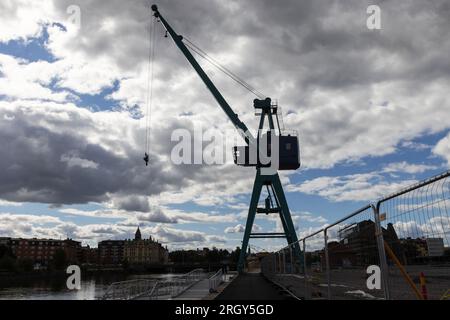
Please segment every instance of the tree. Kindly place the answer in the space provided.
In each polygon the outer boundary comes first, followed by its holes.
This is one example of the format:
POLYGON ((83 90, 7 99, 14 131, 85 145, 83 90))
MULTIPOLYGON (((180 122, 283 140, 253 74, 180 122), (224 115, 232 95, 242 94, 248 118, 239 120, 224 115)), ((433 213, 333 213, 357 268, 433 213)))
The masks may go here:
POLYGON ((231 260, 233 264, 237 264, 238 262, 241 250, 240 247, 236 247, 236 248, 233 252, 232 250, 231 256, 231 260))
POLYGON ((16 271, 17 267, 16 258, 13 253, 10 247, 4 245, 0 245, 0 270, 4 270, 12 272, 12 271, 16 271))
POLYGON ((0 246, 0 259, 6 256, 10 257, 14 259, 15 259, 15 257, 13 253, 11 248, 9 246, 1 245, 0 246))
POLYGON ((122 267, 124 270, 128 270, 130 266, 130 264, 128 260, 128 259, 125 258, 122 262, 122 267))
POLYGON ((24 260, 19 260, 19 268, 20 270, 25 272, 29 272, 33 271, 33 261, 30 259, 22 259, 24 260))
POLYGON ((4 270, 7 271, 12 272, 17 270, 17 264, 15 259, 9 256, 6 256, 6 255, 1 258, 0 259, 0 270, 4 270))
POLYGON ((67 258, 66 253, 63 249, 59 249, 55 251, 53 258, 53 264, 56 270, 60 270, 64 269, 65 266, 66 268, 67 262, 67 258))

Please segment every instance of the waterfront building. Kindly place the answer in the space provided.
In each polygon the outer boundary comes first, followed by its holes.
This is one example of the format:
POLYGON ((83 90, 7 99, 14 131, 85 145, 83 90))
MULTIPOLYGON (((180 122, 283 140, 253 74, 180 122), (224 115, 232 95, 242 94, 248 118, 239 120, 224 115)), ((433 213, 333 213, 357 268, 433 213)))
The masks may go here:
POLYGON ((69 239, 62 240, 52 239, 41 239, 33 238, 29 239, 21 238, 14 238, 4 237, 0 239, 0 244, 9 247, 17 260, 27 260, 32 261, 34 264, 38 264, 44 266, 48 266, 53 259, 57 250, 62 250, 65 254, 67 263, 78 263, 78 256, 81 246, 80 242, 69 239))
POLYGON ((91 264, 98 264, 99 259, 98 258, 99 254, 97 248, 92 248, 88 245, 80 248, 78 259, 80 263, 91 264))
POLYGON ((150 236, 149 239, 142 239, 141 231, 138 226, 134 240, 126 240, 124 246, 124 258, 128 263, 133 264, 143 264, 147 265, 152 264, 164 264, 168 263, 168 250, 162 246, 159 242, 155 240, 150 236))
POLYGON ((123 263, 124 257, 123 252, 124 254, 124 248, 125 240, 106 240, 98 243, 98 255, 99 263, 104 264, 113 264, 115 265, 123 263))

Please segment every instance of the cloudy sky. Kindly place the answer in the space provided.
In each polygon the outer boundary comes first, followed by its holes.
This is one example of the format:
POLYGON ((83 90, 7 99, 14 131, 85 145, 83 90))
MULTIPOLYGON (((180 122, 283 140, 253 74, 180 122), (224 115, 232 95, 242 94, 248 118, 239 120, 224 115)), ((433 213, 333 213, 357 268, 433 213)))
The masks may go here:
MULTIPOLYGON (((130 238, 139 224, 145 237, 152 235, 171 248, 213 246, 232 248, 240 245, 255 171, 228 163, 221 165, 175 165, 169 159, 174 144, 170 138, 174 129, 199 127, 223 132, 234 128, 175 45, 157 24, 151 129, 150 164, 147 168, 141 159, 145 150, 149 31, 153 23, 147 1, 1 0, 0 5, 0 207, 0 236, 62 238, 71 237, 95 246, 98 240, 130 238), (72 13, 74 4, 81 12, 79 29, 72 13)), ((159 0, 161 12, 178 33, 184 35, 263 93, 278 100, 283 109, 285 126, 299 131, 302 153, 302 167, 299 171, 283 173, 282 178, 299 236, 332 222, 380 196, 448 169, 450 158, 450 103, 448 99, 450 80, 450 1, 387 1, 211 0, 159 0), (381 9, 381 30, 368 30, 366 7, 376 3, 381 9)), ((253 96, 205 63, 205 68, 236 112, 249 128, 256 129, 257 122, 252 105, 253 96)), ((277 217, 257 217, 255 230, 269 232, 281 228, 277 217)), ((258 247, 272 248, 282 245, 281 241, 254 241, 258 247)))

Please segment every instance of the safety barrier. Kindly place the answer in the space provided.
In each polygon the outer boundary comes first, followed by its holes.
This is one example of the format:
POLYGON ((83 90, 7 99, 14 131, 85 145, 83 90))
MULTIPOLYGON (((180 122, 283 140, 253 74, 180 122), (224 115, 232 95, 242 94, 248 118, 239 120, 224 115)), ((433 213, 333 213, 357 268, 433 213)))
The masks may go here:
POLYGON ((221 269, 219 269, 214 275, 209 278, 209 291, 212 292, 217 292, 217 289, 219 286, 223 281, 223 270, 221 269))
POLYGON ((105 292, 102 298, 104 300, 122 300, 145 299, 168 299, 176 297, 185 291, 191 286, 201 280, 207 278, 208 274, 202 269, 195 269, 188 273, 165 280, 143 279, 137 279, 112 283, 105 292))
POLYGON ((381 199, 374 204, 369 204, 340 220, 299 240, 298 242, 303 252, 299 260, 292 256, 294 243, 264 258, 261 263, 262 272, 270 279, 282 285, 298 297, 308 299, 447 299, 450 286, 450 244, 449 240, 450 226, 450 186, 449 182, 450 170, 442 174, 416 184, 381 199), (379 273, 379 279, 370 277, 379 273))

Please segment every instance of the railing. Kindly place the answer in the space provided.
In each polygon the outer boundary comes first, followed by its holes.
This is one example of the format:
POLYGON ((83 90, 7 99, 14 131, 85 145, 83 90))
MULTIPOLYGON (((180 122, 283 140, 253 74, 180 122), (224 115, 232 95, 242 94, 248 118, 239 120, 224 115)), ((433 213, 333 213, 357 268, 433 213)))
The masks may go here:
POLYGON ((123 281, 119 282, 115 282, 111 284, 103 295, 102 299, 107 300, 128 300, 133 298, 139 295, 143 292, 147 292, 152 290, 157 282, 156 280, 146 279, 135 279, 133 280, 123 281))
POLYGON ((404 189, 397 193, 385 197, 374 204, 369 204, 340 220, 262 259, 262 271, 269 279, 282 285, 298 297, 306 299, 442 299, 448 296, 447 292, 450 288, 450 214, 450 170, 442 174, 404 189), (294 257, 292 247, 299 244, 302 249, 301 257, 294 257), (381 278, 376 278, 378 269, 381 278))
POLYGON ((213 276, 209 278, 209 291, 212 292, 217 292, 217 289, 219 286, 223 281, 223 270, 221 269, 219 269, 213 276))
POLYGON ((191 286, 201 280, 205 279, 207 276, 203 269, 195 269, 188 273, 165 280, 139 279, 117 282, 111 284, 101 299, 108 300, 122 300, 145 299, 171 299, 181 294, 191 286))

